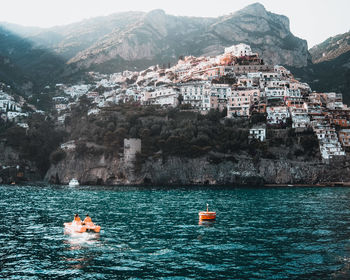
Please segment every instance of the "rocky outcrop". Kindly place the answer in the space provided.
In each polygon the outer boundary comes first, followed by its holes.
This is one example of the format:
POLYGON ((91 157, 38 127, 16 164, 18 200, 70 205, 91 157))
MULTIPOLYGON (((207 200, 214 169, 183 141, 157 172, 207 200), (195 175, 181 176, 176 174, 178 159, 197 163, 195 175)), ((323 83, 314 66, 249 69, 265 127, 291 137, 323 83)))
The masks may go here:
POLYGON ((124 29, 107 35, 89 48, 81 52, 71 59, 68 63, 75 63, 80 67, 90 67, 95 64, 102 64, 116 58, 126 61, 150 60, 159 59, 159 62, 166 61, 174 61, 180 55, 216 55, 223 52, 224 48, 237 43, 246 43, 252 46, 254 51, 258 52, 268 63, 298 66, 305 66, 310 60, 306 41, 295 37, 290 31, 288 17, 271 13, 266 11, 263 5, 256 3, 245 8, 233 14, 215 19, 177 17, 165 14, 163 10, 156 10, 143 15, 136 23, 128 26, 124 29))
POLYGON ((350 181, 350 168, 346 166, 337 166, 337 168, 317 162, 306 162, 283 160, 262 159, 258 161, 248 157, 238 156, 227 158, 214 155, 192 159, 187 158, 171 157, 167 159, 148 159, 144 163, 130 164, 114 158, 107 158, 103 155, 95 158, 75 158, 74 153, 58 164, 50 168, 45 177, 47 181, 56 183, 67 184, 71 178, 78 178, 82 184, 132 185, 139 184, 164 185, 250 185, 258 186, 265 183, 276 184, 314 184, 322 182, 339 181, 350 181))
POLYGON ((215 34, 215 39, 218 43, 218 51, 222 51, 223 47, 227 46, 227 43, 231 44, 236 44, 241 42, 250 45, 254 51, 258 52, 261 57, 267 62, 273 64, 281 64, 300 67, 306 65, 310 60, 310 55, 307 49, 307 42, 296 37, 290 32, 289 19, 285 16, 276 14, 266 11, 263 5, 255 3, 229 16, 223 17, 210 27, 208 34, 215 34))

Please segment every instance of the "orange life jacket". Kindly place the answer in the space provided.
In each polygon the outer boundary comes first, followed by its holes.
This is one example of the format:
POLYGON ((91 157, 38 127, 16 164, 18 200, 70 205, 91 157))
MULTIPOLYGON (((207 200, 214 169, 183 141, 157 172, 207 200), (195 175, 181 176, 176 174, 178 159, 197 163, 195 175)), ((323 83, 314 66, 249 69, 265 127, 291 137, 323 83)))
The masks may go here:
POLYGON ((91 217, 87 216, 89 217, 87 217, 84 219, 84 223, 92 223, 92 221, 91 217))
POLYGON ((81 218, 78 216, 79 217, 74 217, 74 222, 81 222, 81 218))

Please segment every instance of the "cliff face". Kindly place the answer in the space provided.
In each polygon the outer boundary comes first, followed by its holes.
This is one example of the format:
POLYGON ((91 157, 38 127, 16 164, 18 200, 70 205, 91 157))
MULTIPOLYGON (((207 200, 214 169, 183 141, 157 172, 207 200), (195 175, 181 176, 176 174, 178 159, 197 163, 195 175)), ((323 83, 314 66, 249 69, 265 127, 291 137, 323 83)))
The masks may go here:
MULTIPOLYGON (((256 3, 249 6, 229 16, 220 18, 217 22, 211 25, 207 33, 209 36, 213 34, 215 39, 218 43, 218 50, 222 51, 222 48, 230 44, 236 44, 242 42, 251 45, 252 49, 258 52, 261 57, 267 62, 273 64, 281 64, 295 66, 299 67, 304 66, 311 60, 310 55, 307 49, 307 42, 294 36, 290 31, 289 20, 286 16, 276 14, 266 11, 263 5, 256 3)), ((210 42, 213 46, 213 41, 210 42)))
POLYGON ((126 26, 122 29, 115 30, 87 49, 74 56, 69 62, 77 65, 81 68, 87 68, 97 64, 103 64, 117 58, 125 61, 134 62, 135 66, 142 60, 147 60, 151 61, 157 58, 160 62, 173 61, 180 55, 215 55, 223 52, 224 48, 237 43, 246 43, 252 46, 253 50, 258 52, 268 63, 298 66, 305 66, 311 60, 306 41, 296 37, 290 32, 288 17, 271 13, 266 11, 263 5, 256 3, 245 8, 233 14, 214 19, 210 18, 195 18, 177 17, 165 14, 163 10, 156 10, 141 16, 137 22, 126 26))
POLYGON ((215 185, 246 185, 254 186, 261 185, 265 183, 278 184, 313 184, 321 182, 338 181, 348 181, 350 177, 349 173, 350 167, 338 167, 336 172, 333 167, 313 162, 305 162, 282 160, 276 160, 262 159, 258 162, 246 157, 238 157, 233 160, 221 160, 218 162, 209 157, 203 157, 194 159, 190 159, 175 157, 168 158, 167 160, 158 159, 154 160, 148 160, 140 165, 130 165, 116 159, 107 159, 103 156, 92 158, 84 158, 76 159, 74 155, 70 155, 57 165, 50 168, 45 177, 47 181, 64 184, 67 184, 72 177, 77 178, 81 184, 131 185, 136 184, 167 185, 187 185, 196 184, 200 185, 204 184, 215 185))

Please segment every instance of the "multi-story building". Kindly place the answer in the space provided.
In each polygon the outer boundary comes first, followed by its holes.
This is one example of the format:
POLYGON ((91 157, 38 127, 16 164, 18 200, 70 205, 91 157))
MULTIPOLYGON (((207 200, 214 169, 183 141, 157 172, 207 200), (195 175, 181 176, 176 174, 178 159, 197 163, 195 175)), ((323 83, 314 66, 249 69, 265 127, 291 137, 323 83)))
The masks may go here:
POLYGON ((229 84, 212 84, 211 88, 210 101, 210 108, 213 109, 218 109, 219 111, 223 111, 227 106, 227 99, 230 94, 231 96, 232 90, 229 84))
POLYGON ((250 46, 242 43, 240 44, 235 45, 225 48, 225 53, 230 53, 236 57, 249 56, 253 55, 253 53, 250 46))
POLYGON ((283 106, 276 106, 274 107, 267 107, 266 111, 267 113, 267 122, 270 124, 285 124, 290 115, 288 108, 289 107, 283 106))
POLYGON ((149 93, 147 101, 149 105, 159 105, 167 107, 175 107, 178 105, 179 89, 174 87, 157 87, 155 91, 149 93))
POLYGON ((206 81, 204 82, 197 82, 181 84, 179 86, 181 95, 183 96, 183 104, 189 104, 193 107, 192 108, 204 111, 209 110, 208 107, 209 102, 204 102, 209 100, 209 96, 211 95, 211 87, 210 82, 206 81))
POLYGON ((267 72, 273 70, 273 66, 269 65, 263 65, 257 64, 259 65, 234 65, 233 70, 236 75, 242 74, 246 74, 252 72, 267 72))
POLYGON ((266 87, 264 91, 264 94, 267 100, 275 99, 284 100, 284 98, 288 95, 288 91, 286 87, 266 87))
POLYGON ((292 128, 298 129, 303 128, 307 128, 310 124, 310 118, 309 116, 306 108, 290 108, 290 110, 292 121, 292 128))
POLYGON ((265 141, 266 137, 266 127, 265 125, 261 125, 259 126, 255 126, 249 130, 249 134, 248 137, 250 140, 255 139, 256 139, 262 142, 265 141))
POLYGON ((330 126, 329 122, 325 119, 320 118, 312 121, 313 129, 319 141, 320 151, 323 161, 327 163, 331 160, 337 158, 335 157, 340 157, 345 156, 345 153, 341 146, 339 141, 334 127, 330 126))
POLYGON ((247 89, 241 88, 243 89, 237 89, 233 90, 231 94, 227 97, 227 116, 231 118, 232 117, 238 116, 243 117, 249 117, 251 114, 251 106, 255 104, 257 105, 259 102, 261 93, 259 89, 255 88, 247 89))
POLYGON ((16 111, 20 112, 22 110, 20 105, 14 101, 12 100, 7 99, 3 99, 1 100, 0 101, 0 112, 12 111, 16 111))

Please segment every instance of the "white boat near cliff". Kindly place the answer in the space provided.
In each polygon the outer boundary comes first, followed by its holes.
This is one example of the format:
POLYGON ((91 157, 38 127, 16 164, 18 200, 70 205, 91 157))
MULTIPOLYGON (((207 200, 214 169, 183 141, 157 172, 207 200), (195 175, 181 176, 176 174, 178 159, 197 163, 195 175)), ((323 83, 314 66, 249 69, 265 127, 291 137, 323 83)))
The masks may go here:
POLYGON ((80 185, 78 180, 74 178, 72 178, 69 183, 70 188, 71 187, 78 186, 80 185))

